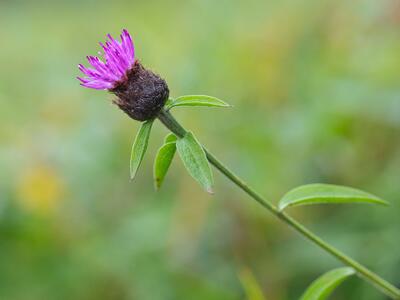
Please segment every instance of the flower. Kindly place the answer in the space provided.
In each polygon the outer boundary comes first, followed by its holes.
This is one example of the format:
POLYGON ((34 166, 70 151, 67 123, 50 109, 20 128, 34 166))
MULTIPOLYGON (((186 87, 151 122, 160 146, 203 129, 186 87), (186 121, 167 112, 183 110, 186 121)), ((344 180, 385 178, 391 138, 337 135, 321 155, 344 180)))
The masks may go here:
POLYGON ((113 102, 133 119, 141 121, 147 120, 156 117, 168 98, 169 94, 169 90, 165 81, 151 71, 144 68, 141 64, 135 57, 134 47, 131 36, 125 28, 120 36, 121 42, 117 41, 109 34, 107 35, 108 39, 105 44, 99 43, 104 51, 104 62, 96 56, 87 56, 88 61, 93 68, 88 68, 79 63, 78 68, 86 77, 77 77, 80 81, 82 86, 100 90, 107 90, 115 94, 118 98, 113 102))
POLYGON ((90 88, 101 90, 111 89, 120 81, 126 78, 126 73, 133 65, 135 61, 134 48, 131 36, 125 28, 120 36, 121 42, 116 41, 109 33, 107 36, 109 40, 104 44, 100 42, 100 44, 104 51, 105 62, 101 61, 98 57, 92 56, 87 56, 87 60, 94 69, 88 68, 79 63, 79 70, 87 77, 76 77, 81 81, 81 85, 90 88))

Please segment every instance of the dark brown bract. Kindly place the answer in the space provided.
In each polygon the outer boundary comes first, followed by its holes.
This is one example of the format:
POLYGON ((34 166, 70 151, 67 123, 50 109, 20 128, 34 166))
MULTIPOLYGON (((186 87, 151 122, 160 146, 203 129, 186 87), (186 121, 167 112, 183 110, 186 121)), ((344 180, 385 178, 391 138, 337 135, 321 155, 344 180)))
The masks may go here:
POLYGON ((167 100, 169 95, 169 90, 165 81, 151 71, 144 68, 139 61, 136 61, 131 69, 127 73, 127 78, 118 83, 114 88, 109 90, 118 97, 114 102, 115 104, 132 118, 139 121, 143 121, 155 118, 167 100))

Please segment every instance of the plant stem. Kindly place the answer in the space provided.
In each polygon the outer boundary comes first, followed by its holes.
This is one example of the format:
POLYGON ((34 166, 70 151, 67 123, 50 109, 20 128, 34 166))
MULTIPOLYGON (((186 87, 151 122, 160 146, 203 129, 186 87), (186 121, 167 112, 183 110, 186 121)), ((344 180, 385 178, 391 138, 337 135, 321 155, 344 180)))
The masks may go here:
MULTIPOLYGON (((400 290, 396 287, 367 268, 345 254, 330 245, 294 219, 285 213, 281 211, 275 206, 258 193, 223 164, 212 154, 207 149, 203 147, 210 163, 224 175, 256 201, 285 223, 304 236, 304 237, 335 257, 346 265, 351 266, 355 271, 356 269, 358 275, 373 285, 386 295, 393 299, 400 299, 400 290)), ((168 111, 162 110, 158 116, 159 120, 171 131, 179 137, 183 137, 185 135, 186 131, 168 111)))

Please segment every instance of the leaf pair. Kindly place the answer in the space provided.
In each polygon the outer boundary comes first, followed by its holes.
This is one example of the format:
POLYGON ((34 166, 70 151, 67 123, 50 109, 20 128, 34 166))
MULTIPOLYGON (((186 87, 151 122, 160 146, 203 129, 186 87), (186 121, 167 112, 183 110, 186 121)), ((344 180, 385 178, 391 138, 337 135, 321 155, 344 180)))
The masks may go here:
MULTIPOLYGON (((207 192, 212 193, 213 178, 211 170, 204 150, 193 134, 192 132, 187 132, 185 136, 178 139, 174 134, 170 134, 165 138, 164 145, 158 150, 154 164, 154 179, 156 189, 160 188, 163 182, 177 149, 180 156, 184 164, 190 175, 200 183, 204 187, 207 192)), ((130 163, 130 171, 131 179, 134 178, 141 163, 147 148, 153 120, 142 123, 140 128, 133 144, 130 163)))
MULTIPOLYGON (((207 192, 212 193, 213 178, 211 169, 204 150, 200 143, 197 140, 192 132, 187 132, 184 137, 180 138, 176 141, 176 147, 185 167, 189 173, 207 192)), ((230 105, 223 101, 215 97, 204 95, 187 95, 185 96, 181 96, 175 99, 171 98, 167 101, 166 107, 167 111, 174 107, 185 106, 225 107, 230 107, 230 105)), ((167 165, 170 158, 168 155, 173 155, 175 153, 175 149, 170 145, 165 144, 159 151, 160 158, 159 167, 155 166, 155 173, 158 173, 155 177, 156 185, 161 181, 162 183, 162 176, 164 171, 163 164, 167 165), (167 155, 167 158, 161 158, 167 155), (161 162, 162 160, 166 160, 166 162, 161 162)))
POLYGON ((207 192, 212 193, 213 178, 211 170, 204 151, 202 147, 195 137, 192 132, 187 132, 184 137, 178 139, 175 135, 171 134, 166 137, 164 144, 159 150, 156 156, 154 167, 154 175, 155 185, 157 189, 160 188, 163 181, 177 149, 183 163, 190 175, 202 185, 207 192))

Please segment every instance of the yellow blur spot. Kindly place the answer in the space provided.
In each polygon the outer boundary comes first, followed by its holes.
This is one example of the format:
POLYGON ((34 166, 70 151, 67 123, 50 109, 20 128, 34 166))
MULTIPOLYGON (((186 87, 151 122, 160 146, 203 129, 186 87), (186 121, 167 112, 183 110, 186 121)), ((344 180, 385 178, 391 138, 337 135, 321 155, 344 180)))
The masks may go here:
POLYGON ((63 193, 63 184, 61 180, 54 170, 50 168, 42 166, 40 166, 26 172, 23 174, 17 187, 18 197, 20 204, 24 209, 38 214, 45 215, 52 213, 55 209, 63 193))

